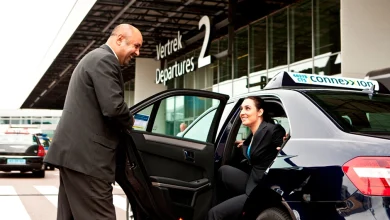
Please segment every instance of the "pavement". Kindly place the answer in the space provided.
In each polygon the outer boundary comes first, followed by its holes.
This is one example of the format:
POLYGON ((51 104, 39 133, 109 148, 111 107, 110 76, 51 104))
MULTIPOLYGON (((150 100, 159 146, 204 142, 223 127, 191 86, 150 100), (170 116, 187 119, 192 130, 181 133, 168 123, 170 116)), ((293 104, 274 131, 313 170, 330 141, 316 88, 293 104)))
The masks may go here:
MULTIPOLYGON (((56 220, 59 182, 59 172, 56 168, 55 170, 46 170, 45 178, 39 178, 33 177, 31 173, 24 173, 16 172, 6 173, 0 172, 0 220, 56 220)), ((127 220, 126 215, 126 210, 127 202, 125 194, 117 183, 113 188, 113 201, 116 211, 117 220, 127 220)))

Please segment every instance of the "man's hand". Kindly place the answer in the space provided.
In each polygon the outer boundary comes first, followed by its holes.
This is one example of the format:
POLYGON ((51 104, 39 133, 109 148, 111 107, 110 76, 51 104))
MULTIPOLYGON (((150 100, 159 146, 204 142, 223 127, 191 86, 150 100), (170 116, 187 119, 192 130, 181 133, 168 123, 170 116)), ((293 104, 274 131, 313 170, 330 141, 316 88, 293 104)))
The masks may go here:
POLYGON ((132 128, 134 124, 134 122, 135 120, 133 115, 131 115, 130 118, 131 121, 130 122, 131 127, 130 125, 131 129, 132 128))

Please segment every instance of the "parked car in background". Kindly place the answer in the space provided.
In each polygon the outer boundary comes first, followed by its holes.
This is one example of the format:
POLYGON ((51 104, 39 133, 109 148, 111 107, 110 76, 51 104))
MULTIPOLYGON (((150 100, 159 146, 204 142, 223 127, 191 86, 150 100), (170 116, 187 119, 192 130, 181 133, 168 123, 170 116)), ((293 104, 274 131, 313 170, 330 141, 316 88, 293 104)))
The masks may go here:
POLYGON ((28 172, 32 172, 34 176, 42 178, 45 177, 45 167, 43 161, 45 154, 45 150, 38 137, 34 134, 27 132, 17 132, 9 130, 4 133, 0 133, 0 171, 9 172, 13 171, 28 172))
MULTIPOLYGON (((51 139, 46 135, 48 134, 38 133, 36 134, 43 146, 45 150, 46 155, 47 153, 47 152, 49 148, 51 143, 51 139)), ((49 165, 45 163, 45 169, 48 170, 52 170, 56 169, 54 167, 49 165)))

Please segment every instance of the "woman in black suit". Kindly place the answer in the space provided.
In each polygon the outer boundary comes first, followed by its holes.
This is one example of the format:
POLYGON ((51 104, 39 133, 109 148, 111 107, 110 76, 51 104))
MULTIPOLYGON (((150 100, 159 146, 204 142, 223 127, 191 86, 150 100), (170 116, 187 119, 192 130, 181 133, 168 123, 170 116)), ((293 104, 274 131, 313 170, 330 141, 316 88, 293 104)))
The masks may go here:
POLYGON ((282 144, 286 132, 282 126, 278 124, 275 125, 269 118, 263 108, 264 104, 263 100, 256 96, 246 97, 241 106, 240 117, 243 125, 248 127, 251 131, 251 135, 239 146, 242 150, 245 158, 247 158, 250 169, 249 174, 237 168, 227 165, 222 166, 219 170, 219 176, 223 186, 232 198, 225 201, 212 208, 208 214, 208 220, 231 219, 237 219, 243 208, 246 200, 252 191, 257 185, 263 176, 265 171, 277 155, 278 149, 282 144))

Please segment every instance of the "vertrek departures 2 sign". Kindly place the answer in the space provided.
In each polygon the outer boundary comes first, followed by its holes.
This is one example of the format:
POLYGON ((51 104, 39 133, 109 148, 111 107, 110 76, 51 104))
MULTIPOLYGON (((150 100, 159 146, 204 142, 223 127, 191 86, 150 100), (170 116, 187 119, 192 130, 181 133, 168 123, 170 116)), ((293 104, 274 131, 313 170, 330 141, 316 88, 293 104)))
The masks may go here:
MULTIPOLYGON (((164 69, 156 69, 156 84, 162 83, 165 85, 167 81, 193 71, 195 70, 194 57, 190 57, 182 61, 176 62, 172 65, 164 69)), ((178 30, 177 37, 167 41, 164 45, 160 44, 156 46, 157 60, 163 59, 178 51, 183 48, 182 36, 178 30)), ((200 54, 198 58, 198 62, 197 69, 207 65, 211 64, 211 55, 204 56, 208 45, 210 36, 210 21, 207 16, 203 16, 199 22, 199 30, 204 24, 205 28, 205 36, 200 54)))
POLYGON ((178 31, 178 33, 177 37, 170 41, 170 40, 164 45, 162 46, 160 42, 160 44, 156 46, 157 56, 157 60, 159 60, 168 56, 174 52, 175 52, 181 49, 182 47, 182 43, 181 38, 182 40, 182 34, 181 36, 180 31, 178 31))
MULTIPOLYGON (((164 83, 165 86, 166 81, 167 81, 175 77, 177 77, 189 72, 194 71, 194 63, 193 61, 194 57, 192 57, 178 63, 177 60, 174 65, 168 67, 162 70, 158 69, 156 69, 156 84, 163 83, 164 83)), ((182 36, 178 30, 178 34, 177 37, 171 40, 169 40, 163 45, 160 44, 156 46, 157 58, 157 60, 163 59, 174 53, 181 49, 183 44, 182 41, 182 36)))

